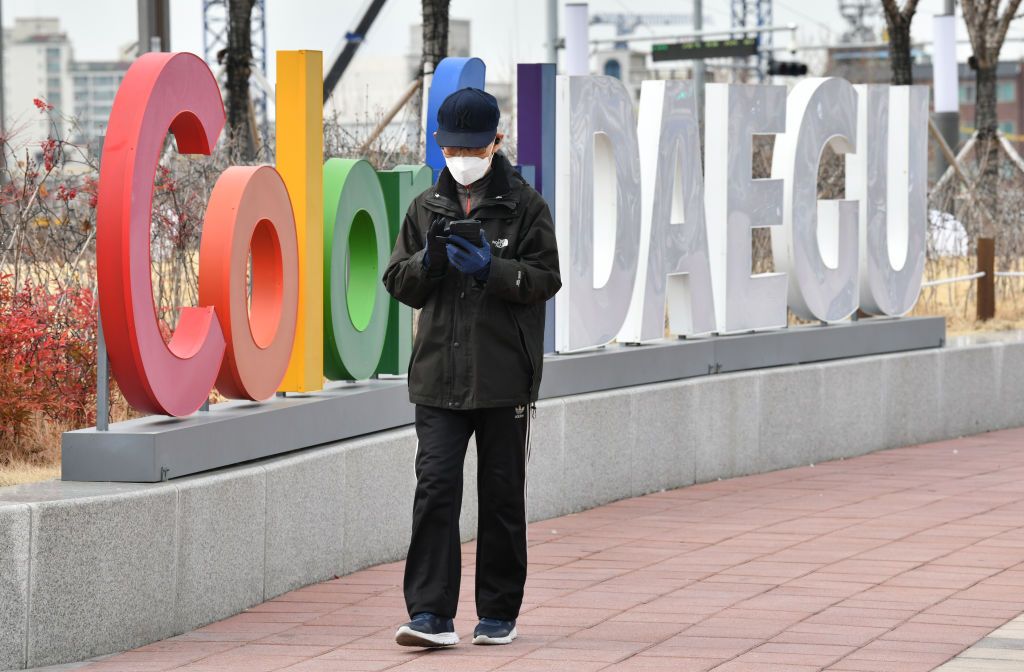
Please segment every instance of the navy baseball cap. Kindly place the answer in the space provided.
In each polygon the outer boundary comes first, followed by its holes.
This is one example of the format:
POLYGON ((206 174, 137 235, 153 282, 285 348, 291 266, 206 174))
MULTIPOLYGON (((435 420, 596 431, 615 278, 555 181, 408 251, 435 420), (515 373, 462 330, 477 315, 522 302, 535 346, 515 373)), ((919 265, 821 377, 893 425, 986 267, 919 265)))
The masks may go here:
POLYGON ((496 137, 500 112, 496 99, 490 94, 477 88, 467 87, 456 91, 445 98, 438 110, 436 140, 440 147, 465 147, 474 148, 488 146, 496 137))

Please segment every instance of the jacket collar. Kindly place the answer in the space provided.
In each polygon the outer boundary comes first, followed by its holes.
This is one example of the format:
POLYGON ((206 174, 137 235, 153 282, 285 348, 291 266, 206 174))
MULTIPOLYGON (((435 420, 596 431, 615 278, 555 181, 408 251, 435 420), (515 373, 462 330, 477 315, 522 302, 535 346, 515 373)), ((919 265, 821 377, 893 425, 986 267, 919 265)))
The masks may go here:
MULTIPOLYGON (((500 198, 508 199, 515 182, 518 177, 507 158, 503 152, 497 152, 492 160, 492 164, 487 191, 483 197, 487 200, 500 198)), ((457 203, 458 197, 455 180, 446 166, 439 175, 435 190, 439 195, 457 203)))

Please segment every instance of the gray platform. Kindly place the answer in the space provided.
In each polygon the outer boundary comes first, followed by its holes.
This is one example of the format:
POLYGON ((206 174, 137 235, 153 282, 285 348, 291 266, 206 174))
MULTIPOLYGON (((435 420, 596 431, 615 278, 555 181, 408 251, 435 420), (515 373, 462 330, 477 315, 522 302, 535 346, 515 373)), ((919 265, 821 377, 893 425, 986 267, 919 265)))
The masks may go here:
MULTIPOLYGON (((412 424, 413 416, 404 378, 335 384, 320 393, 275 398, 264 403, 228 402, 183 419, 153 416, 111 425, 106 433, 90 428, 63 434, 62 480, 89 481, 155 482, 412 424)), ((875 319, 825 326, 804 326, 769 332, 669 341, 637 346, 614 345, 591 352, 546 357, 540 398, 553 398, 722 373, 939 347, 945 343, 945 327, 943 318, 875 319)))

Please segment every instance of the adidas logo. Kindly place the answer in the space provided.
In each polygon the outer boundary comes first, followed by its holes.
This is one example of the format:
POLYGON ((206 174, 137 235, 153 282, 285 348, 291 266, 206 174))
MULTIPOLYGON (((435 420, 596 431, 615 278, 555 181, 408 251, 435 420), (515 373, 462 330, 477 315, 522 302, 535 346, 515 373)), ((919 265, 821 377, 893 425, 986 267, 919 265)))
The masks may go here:
POLYGON ((524 417, 526 408, 524 405, 519 405, 515 407, 515 419, 519 419, 524 417))

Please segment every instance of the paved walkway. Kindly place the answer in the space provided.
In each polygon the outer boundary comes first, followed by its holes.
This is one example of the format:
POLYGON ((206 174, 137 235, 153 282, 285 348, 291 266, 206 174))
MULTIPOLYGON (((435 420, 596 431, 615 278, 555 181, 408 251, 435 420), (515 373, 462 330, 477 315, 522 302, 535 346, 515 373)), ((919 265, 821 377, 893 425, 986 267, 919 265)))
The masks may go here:
POLYGON ((961 654, 938 669, 942 672, 1020 672, 1024 667, 1024 615, 995 631, 961 654))
MULTIPOLYGON (((933 670, 982 639, 981 644, 944 670, 1000 670, 1008 658, 1019 671, 1024 663, 1011 658, 1024 630, 1020 623, 989 635, 1024 611, 1024 428, 957 440, 882 452, 854 459, 707 484, 632 499, 530 526, 530 571, 518 641, 504 647, 460 646, 430 653, 394 645, 394 627, 405 618, 401 587, 402 563, 388 564, 288 593, 240 614, 177 637, 110 657, 79 669, 142 672, 162 670, 327 672, 352 670, 451 671, 685 671, 758 672, 933 670), (1002 654, 975 655, 1001 647, 1002 654)), ((463 546, 465 570, 457 630, 467 639, 475 622, 472 595, 473 543, 463 546)))

